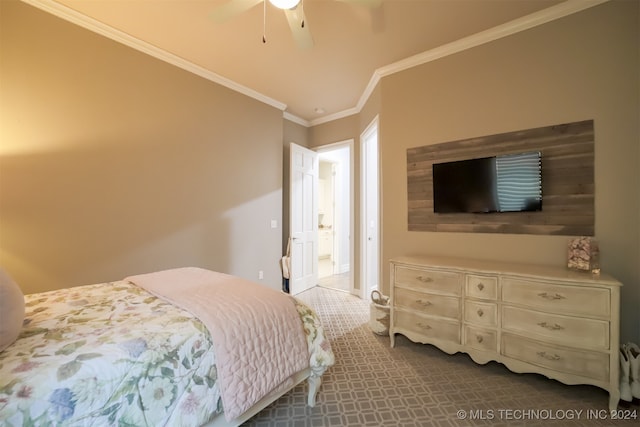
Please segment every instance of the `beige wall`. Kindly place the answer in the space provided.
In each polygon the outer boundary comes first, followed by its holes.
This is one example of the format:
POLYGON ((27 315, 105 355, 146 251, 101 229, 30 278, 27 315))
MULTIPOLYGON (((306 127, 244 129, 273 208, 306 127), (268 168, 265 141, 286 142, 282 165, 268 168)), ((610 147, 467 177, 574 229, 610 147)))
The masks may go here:
POLYGON ((304 147, 309 147, 309 137, 310 129, 307 127, 294 122, 289 120, 283 120, 283 142, 284 146, 288 146, 290 142, 293 142, 304 147))
MULTIPOLYGON (((636 1, 614 1, 545 25, 381 79, 360 114, 307 129, 283 119, 279 111, 15 1, 1 1, 0 130, 0 264, 29 292, 120 278, 130 274, 181 265, 198 265, 255 279, 261 268, 268 286, 280 287, 279 260, 285 228, 269 229, 271 218, 285 227, 283 213, 289 209, 282 190, 288 142, 314 147, 355 139, 356 221, 359 216, 359 135, 378 113, 380 120, 383 234, 382 270, 383 290, 388 290, 388 259, 409 253, 443 254, 564 265, 567 237, 407 232, 406 202, 406 148, 583 119, 596 120, 596 236, 601 244, 603 269, 624 282, 622 338, 640 340, 637 307, 640 302, 640 214, 639 31, 640 12, 636 1)), ((359 287, 359 223, 354 235, 356 282, 359 287)))
POLYGON ((638 220, 640 207, 639 120, 639 23, 638 2, 614 1, 503 39, 478 47, 385 78, 381 80, 380 151, 382 174, 383 245, 382 250, 384 289, 388 289, 389 259, 402 254, 437 254, 542 264, 565 265, 568 236, 548 236, 415 232, 407 232, 406 148, 587 119, 595 120, 596 237, 600 243, 602 269, 622 281, 622 339, 633 339, 639 343, 640 267, 640 226, 638 220))
POLYGON ((282 278, 278 264, 281 248, 283 112, 18 2, 1 0, 0 171, 0 264, 28 293, 75 285, 122 279, 127 275, 177 266, 195 265, 258 280, 258 270, 264 270, 264 283, 279 290, 282 278), (271 219, 277 220, 278 229, 270 229, 271 219))

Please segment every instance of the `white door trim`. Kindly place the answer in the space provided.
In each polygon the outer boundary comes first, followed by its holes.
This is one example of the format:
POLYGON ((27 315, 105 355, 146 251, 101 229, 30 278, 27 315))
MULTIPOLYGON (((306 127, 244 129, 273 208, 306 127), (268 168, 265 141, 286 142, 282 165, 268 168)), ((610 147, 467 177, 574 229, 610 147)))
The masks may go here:
POLYGON ((369 237, 367 209, 368 203, 367 196, 368 188, 372 183, 367 182, 367 168, 372 166, 376 167, 377 175, 376 183, 373 183, 377 196, 377 205, 375 222, 376 232, 375 244, 377 245, 375 265, 373 267, 377 272, 377 280, 376 287, 381 288, 380 257, 380 251, 382 239, 380 231, 381 214, 380 209, 380 168, 379 141, 376 142, 377 150, 376 162, 373 166, 366 156, 366 143, 373 133, 379 134, 378 117, 377 115, 369 124, 362 133, 360 137, 360 157, 361 161, 360 174, 360 227, 361 231, 360 236, 360 296, 364 299, 369 299, 369 295, 371 291, 368 280, 370 268, 368 262, 370 258, 368 241, 369 237))

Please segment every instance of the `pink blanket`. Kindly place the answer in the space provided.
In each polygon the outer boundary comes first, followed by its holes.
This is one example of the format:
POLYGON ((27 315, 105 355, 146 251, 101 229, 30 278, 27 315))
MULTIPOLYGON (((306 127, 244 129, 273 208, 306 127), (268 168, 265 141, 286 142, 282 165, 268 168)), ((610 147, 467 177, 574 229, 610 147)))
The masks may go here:
POLYGON ((187 267, 134 276, 125 279, 156 295, 173 303, 197 316, 210 331, 215 348, 218 377, 225 416, 228 421, 235 419, 293 374, 309 366, 309 354, 301 320, 290 296, 238 277, 193 267, 187 267))

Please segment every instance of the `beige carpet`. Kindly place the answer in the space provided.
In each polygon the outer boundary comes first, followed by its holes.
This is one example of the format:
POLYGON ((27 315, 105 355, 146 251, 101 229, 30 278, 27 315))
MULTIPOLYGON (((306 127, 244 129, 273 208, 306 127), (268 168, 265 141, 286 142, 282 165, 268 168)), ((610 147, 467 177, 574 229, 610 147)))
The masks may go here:
POLYGON ((322 320, 336 356, 336 364, 324 376, 315 408, 306 407, 307 384, 302 384, 264 410, 245 425, 254 426, 526 426, 585 426, 640 425, 640 405, 630 405, 620 408, 620 414, 635 419, 627 421, 612 420, 608 412, 608 394, 603 390, 590 386, 568 386, 535 374, 515 374, 496 362, 478 366, 465 354, 449 355, 432 346, 413 343, 398 334, 395 348, 390 348, 389 338, 373 334, 368 326, 370 304, 347 293, 320 287, 315 287, 297 296, 316 310, 322 320))

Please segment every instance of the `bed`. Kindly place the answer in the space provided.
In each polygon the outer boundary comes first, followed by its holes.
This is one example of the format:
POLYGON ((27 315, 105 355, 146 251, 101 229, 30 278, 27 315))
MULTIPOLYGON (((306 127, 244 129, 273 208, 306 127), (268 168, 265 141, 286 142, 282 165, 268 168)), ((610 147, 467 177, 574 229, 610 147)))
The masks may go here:
POLYGON ((313 406, 322 373, 334 363, 334 357, 319 320, 313 310, 292 296, 236 277, 198 268, 180 268, 125 278, 120 281, 76 287, 24 296, 24 321, 17 339, 0 352, 0 424, 4 426, 31 425, 85 426, 108 425, 154 426, 239 426, 306 378, 309 382, 308 404, 313 406))

